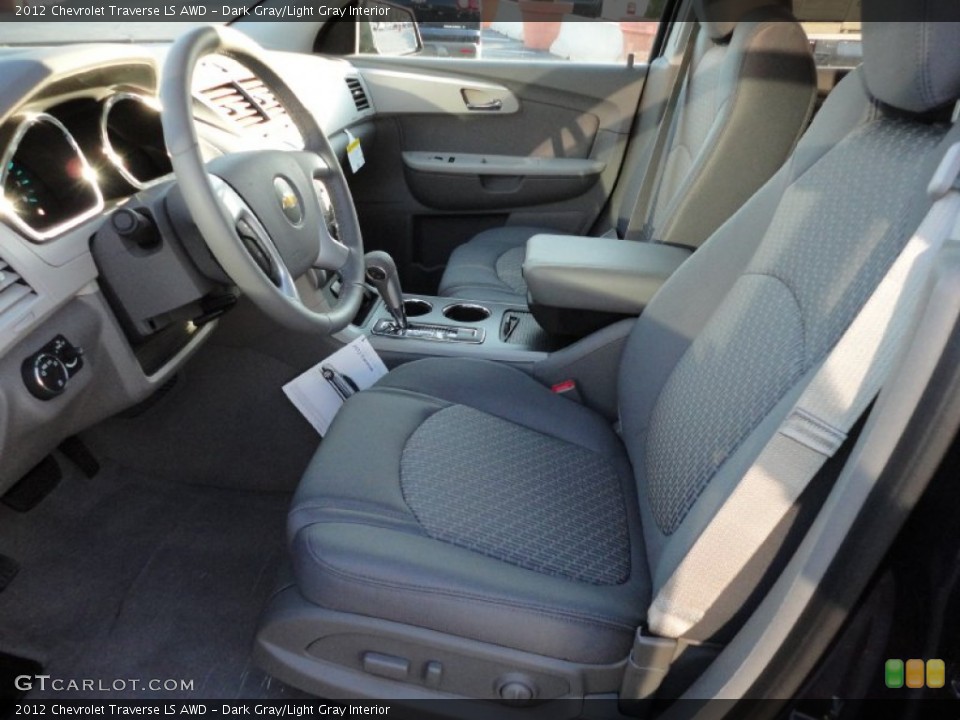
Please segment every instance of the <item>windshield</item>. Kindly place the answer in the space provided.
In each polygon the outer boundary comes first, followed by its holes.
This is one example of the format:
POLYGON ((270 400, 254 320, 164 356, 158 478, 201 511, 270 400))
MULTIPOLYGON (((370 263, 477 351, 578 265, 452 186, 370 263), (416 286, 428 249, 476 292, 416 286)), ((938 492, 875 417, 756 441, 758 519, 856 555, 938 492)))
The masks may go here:
POLYGON ((25 22, 9 24, 0 22, 0 46, 60 44, 95 42, 131 43, 162 42, 171 41, 194 26, 218 23, 194 22, 154 22, 105 23, 93 22, 67 23, 48 22, 25 22))

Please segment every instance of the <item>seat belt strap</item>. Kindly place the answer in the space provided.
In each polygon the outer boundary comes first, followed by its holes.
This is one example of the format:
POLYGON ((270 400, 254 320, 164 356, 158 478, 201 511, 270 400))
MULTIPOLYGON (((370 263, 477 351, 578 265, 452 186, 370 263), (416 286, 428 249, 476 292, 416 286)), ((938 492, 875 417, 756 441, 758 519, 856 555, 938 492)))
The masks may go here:
POLYGON ((960 142, 950 147, 931 182, 929 192, 936 201, 912 238, 812 379, 789 414, 731 494, 657 594, 648 613, 648 628, 658 636, 678 638, 687 634, 707 613, 772 533, 825 462, 839 450, 850 429, 877 395, 910 331, 935 255, 948 237, 960 241, 960 195, 956 181, 960 172, 960 142))
POLYGON ((648 216, 652 211, 652 203, 655 193, 661 182, 664 174, 667 148, 669 139, 675 135, 672 131, 677 114, 681 91, 686 82, 694 53, 700 22, 692 21, 691 26, 677 74, 671 88, 647 166, 646 171, 624 233, 624 238, 630 240, 642 239, 648 224, 648 216))

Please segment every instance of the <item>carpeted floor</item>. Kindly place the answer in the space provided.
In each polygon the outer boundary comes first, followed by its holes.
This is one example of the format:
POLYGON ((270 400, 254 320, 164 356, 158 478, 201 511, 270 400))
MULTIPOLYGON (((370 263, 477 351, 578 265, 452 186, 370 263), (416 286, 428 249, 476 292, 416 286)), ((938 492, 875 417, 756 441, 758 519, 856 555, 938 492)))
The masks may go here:
MULTIPOLYGON (((109 460, 96 478, 88 479, 72 471, 39 506, 22 515, 0 504, 0 552, 16 559, 22 568, 0 597, 0 651, 39 661, 48 675, 65 679, 92 679, 109 683, 116 679, 193 681, 180 691, 153 693, 127 682, 122 690, 57 693, 58 698, 106 697, 204 698, 209 699, 302 697, 302 693, 270 679, 252 665, 249 655, 259 613, 274 584, 278 567, 285 559, 284 522, 290 494, 283 492, 232 490, 182 484, 180 477, 150 477, 109 460)), ((34 690, 33 698, 51 694, 34 690)))

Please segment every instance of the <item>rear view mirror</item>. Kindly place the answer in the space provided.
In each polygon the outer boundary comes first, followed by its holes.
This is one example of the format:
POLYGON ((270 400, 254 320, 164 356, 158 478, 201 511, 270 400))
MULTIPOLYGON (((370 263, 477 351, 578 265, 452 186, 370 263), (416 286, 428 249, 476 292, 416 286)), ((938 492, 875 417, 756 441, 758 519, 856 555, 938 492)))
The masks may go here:
POLYGON ((414 14, 409 9, 376 0, 362 0, 356 8, 357 14, 357 52, 361 54, 371 54, 393 56, 417 54, 422 48, 422 43, 414 14))

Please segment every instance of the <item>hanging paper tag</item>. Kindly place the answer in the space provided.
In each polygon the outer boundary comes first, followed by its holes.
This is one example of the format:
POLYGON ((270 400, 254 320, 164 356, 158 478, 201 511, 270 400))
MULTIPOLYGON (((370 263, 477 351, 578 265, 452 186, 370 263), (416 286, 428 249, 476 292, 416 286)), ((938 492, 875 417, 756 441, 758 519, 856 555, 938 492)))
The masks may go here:
POLYGON ((352 172, 355 174, 362 168, 365 162, 361 146, 360 139, 352 135, 349 130, 345 131, 348 140, 347 151, 347 155, 352 172))

